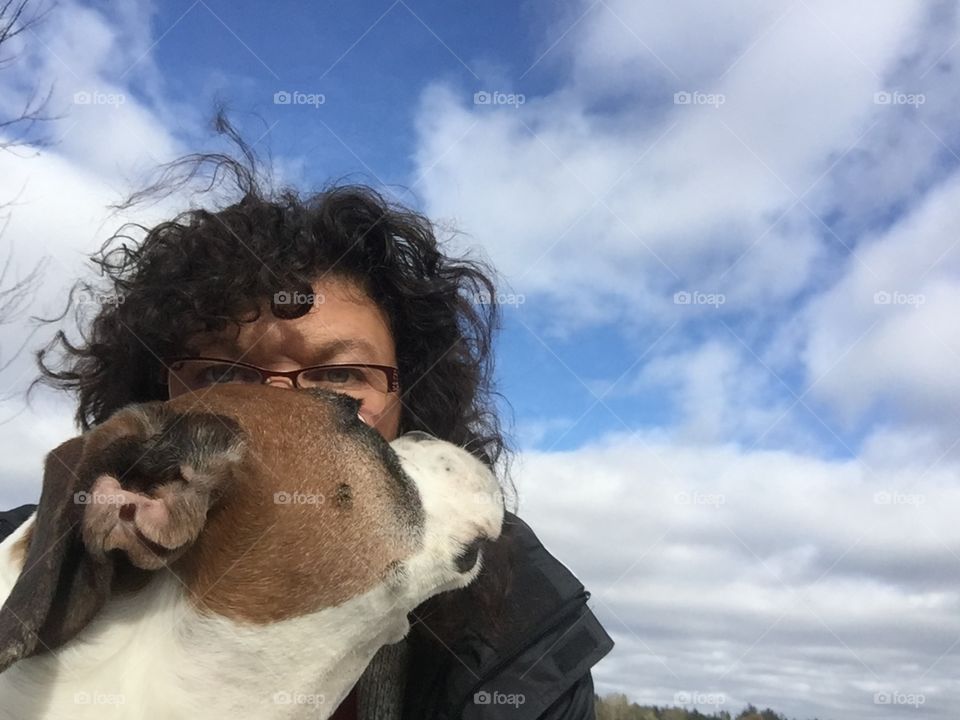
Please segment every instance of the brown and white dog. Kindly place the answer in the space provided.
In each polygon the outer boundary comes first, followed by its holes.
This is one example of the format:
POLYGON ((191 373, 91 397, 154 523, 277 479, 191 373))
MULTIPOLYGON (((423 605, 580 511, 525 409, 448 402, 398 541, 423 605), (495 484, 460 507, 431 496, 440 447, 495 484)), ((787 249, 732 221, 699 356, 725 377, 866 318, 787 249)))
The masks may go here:
POLYGON ((357 403, 344 395, 222 385, 203 395, 126 407, 95 428, 47 455, 41 499, 35 515, 0 545, 0 716, 4 720, 119 718, 142 720, 329 717, 381 646, 401 639, 409 628, 407 614, 431 595, 466 585, 478 574, 481 542, 498 538, 504 513, 497 485, 488 468, 463 449, 422 434, 405 435, 389 444, 357 417, 357 403))

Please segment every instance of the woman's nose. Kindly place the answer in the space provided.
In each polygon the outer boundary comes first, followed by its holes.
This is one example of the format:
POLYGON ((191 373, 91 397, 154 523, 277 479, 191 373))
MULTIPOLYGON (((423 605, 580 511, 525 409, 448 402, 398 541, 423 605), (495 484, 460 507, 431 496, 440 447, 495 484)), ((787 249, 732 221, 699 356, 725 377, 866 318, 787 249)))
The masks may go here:
POLYGON ((294 389, 295 386, 290 378, 279 376, 272 376, 267 378, 264 382, 265 385, 290 389, 294 389))

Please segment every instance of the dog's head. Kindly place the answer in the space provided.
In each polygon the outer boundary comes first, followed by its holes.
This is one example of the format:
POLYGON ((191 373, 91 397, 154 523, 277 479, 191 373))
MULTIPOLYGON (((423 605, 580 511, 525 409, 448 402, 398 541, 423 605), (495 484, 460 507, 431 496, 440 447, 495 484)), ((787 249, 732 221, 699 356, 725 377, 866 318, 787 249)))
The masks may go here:
POLYGON ((66 442, 47 456, 41 497, 34 524, 24 542, 23 570, 0 612, 0 671, 19 659, 64 644, 89 622, 112 594, 142 587, 155 572, 174 572, 196 609, 246 623, 265 624, 333 607, 382 586, 405 613, 436 592, 466 585, 477 574, 480 543, 498 538, 503 512, 495 479, 488 468, 464 450, 422 434, 404 436, 390 444, 357 417, 358 402, 341 394, 221 385, 203 394, 127 407, 86 434, 66 442))

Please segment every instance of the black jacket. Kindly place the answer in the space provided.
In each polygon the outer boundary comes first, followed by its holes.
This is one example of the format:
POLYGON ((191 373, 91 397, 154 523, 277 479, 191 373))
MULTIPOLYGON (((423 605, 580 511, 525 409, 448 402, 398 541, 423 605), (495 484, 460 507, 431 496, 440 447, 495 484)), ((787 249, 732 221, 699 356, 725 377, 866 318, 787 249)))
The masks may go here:
MULTIPOLYGON (((527 524, 508 512, 498 547, 509 547, 512 561, 511 579, 495 622, 483 613, 477 613, 458 623, 455 634, 438 630, 442 620, 437 612, 431 614, 426 606, 413 617, 408 638, 409 655, 403 716, 406 720, 594 720, 594 688, 590 669, 614 647, 612 641, 586 604, 589 594, 580 582, 544 548, 527 524)), ((33 514, 33 504, 0 513, 0 541, 33 514)), ((496 554, 492 555, 474 586, 496 575, 496 554)))

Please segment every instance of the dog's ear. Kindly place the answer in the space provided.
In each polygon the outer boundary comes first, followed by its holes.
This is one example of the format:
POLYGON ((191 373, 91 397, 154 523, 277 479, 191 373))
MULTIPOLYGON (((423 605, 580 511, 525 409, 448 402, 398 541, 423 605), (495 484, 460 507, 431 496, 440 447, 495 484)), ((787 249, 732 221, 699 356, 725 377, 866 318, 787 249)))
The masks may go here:
POLYGON ((95 558, 86 552, 80 540, 80 525, 83 507, 76 495, 85 490, 79 473, 85 442, 84 437, 76 437, 62 444, 46 456, 42 492, 22 571, 0 612, 0 673, 13 663, 43 650, 51 650, 63 644, 88 624, 108 598, 113 573, 113 563, 105 558, 95 558))

